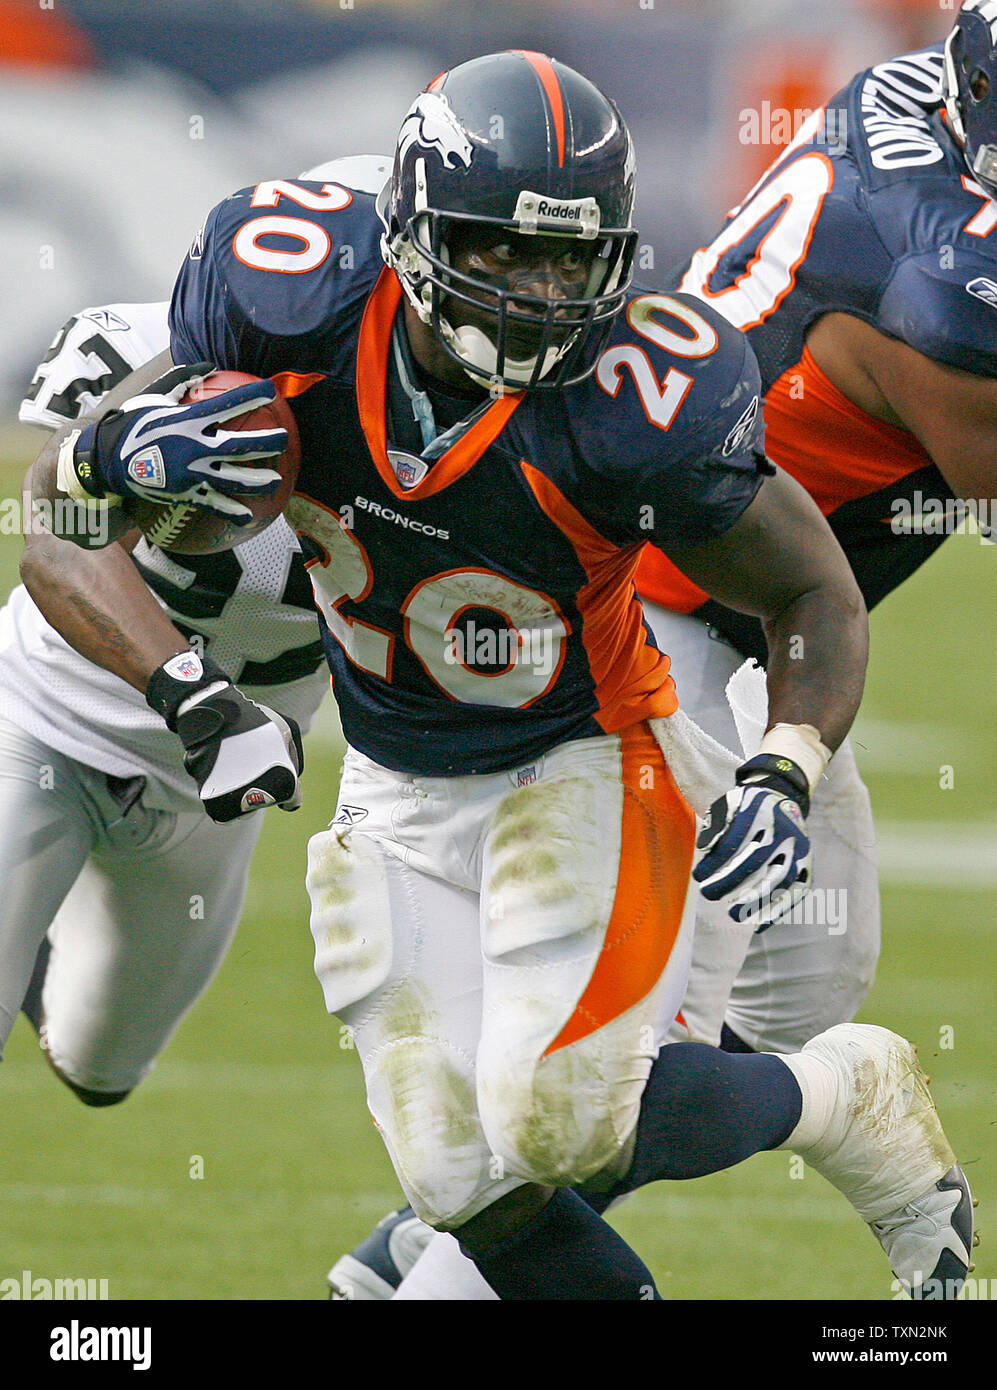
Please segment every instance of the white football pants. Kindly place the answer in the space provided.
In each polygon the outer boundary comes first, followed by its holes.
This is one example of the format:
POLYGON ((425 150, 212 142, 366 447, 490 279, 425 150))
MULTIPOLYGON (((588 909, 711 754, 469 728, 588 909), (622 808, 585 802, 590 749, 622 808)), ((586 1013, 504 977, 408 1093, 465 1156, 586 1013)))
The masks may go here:
MULTIPOLYGON (((674 1042, 693 1037, 716 1044, 724 1018, 739 1037, 757 1050, 793 1053, 818 1032, 854 1016, 871 986, 879 949, 879 901, 872 818, 868 795, 847 742, 836 753, 815 796, 808 822, 814 848, 815 894, 797 913, 801 920, 756 935, 734 925, 721 907, 698 899, 691 971, 681 1013, 686 1026, 674 1026, 669 1035, 674 1042)), ((725 643, 711 637, 704 623, 645 602, 645 611, 660 647, 670 655, 682 710, 719 743, 743 756, 753 755, 764 731, 765 715, 756 697, 755 709, 740 711, 740 731, 725 691, 743 658, 725 643)), ((395 1295, 403 1300, 487 1300, 496 1297, 452 1237, 438 1233, 395 1295)))
POLYGON ((246 889, 250 859, 263 822, 260 815, 217 826, 203 812, 175 813, 145 808, 140 796, 127 811, 109 787, 106 775, 52 750, 8 721, 0 720, 0 1050, 5 1044, 24 998, 40 945, 48 932, 52 950, 42 993, 47 1051, 58 1070, 82 1089, 112 1093, 130 1090, 145 1076, 183 1018, 216 973, 237 926, 246 889))
POLYGON ((685 991, 693 925, 688 890, 695 818, 678 791, 650 728, 639 724, 618 734, 559 745, 528 768, 491 775, 431 779, 388 771, 351 750, 346 759, 336 820, 310 842, 308 880, 318 975, 328 1008, 350 1027, 365 1071, 369 1105, 408 1198, 419 1216, 439 1227, 457 1227, 524 1181, 568 1185, 630 1163, 628 1146, 653 1058, 685 991))

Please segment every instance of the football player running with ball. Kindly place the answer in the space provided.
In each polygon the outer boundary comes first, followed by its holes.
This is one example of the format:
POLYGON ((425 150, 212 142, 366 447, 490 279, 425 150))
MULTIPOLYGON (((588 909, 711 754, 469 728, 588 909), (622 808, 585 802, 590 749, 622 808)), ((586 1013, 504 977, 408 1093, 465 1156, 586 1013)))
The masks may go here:
MULTIPOLYGON (((709 814, 694 875, 706 890, 756 918, 806 886, 808 799, 860 701, 867 635, 864 605, 846 562, 806 492, 764 460, 757 365, 743 335, 689 298, 631 290, 633 153, 617 108, 581 75, 535 52, 509 52, 480 58, 439 76, 415 101, 401 128, 392 180, 377 206, 337 185, 269 181, 219 204, 180 274, 170 311, 173 359, 293 380, 303 462, 287 517, 302 537, 349 749, 335 823, 310 843, 308 879, 318 974, 328 1007, 354 1031, 372 1111, 416 1215, 456 1236, 500 1299, 637 1299, 657 1296, 647 1267, 572 1187, 588 1181, 598 1206, 649 1182, 716 1172, 762 1149, 790 1147, 842 1190, 879 1237, 899 1278, 916 1287, 942 1270, 956 1290, 968 1266, 971 1202, 908 1043, 883 1029, 843 1024, 791 1055, 730 1055, 699 1042, 659 1046, 682 1001, 692 941, 695 814, 711 782, 704 748, 679 712, 667 657, 651 642, 632 582, 643 543, 654 540, 710 595, 763 621, 768 643, 769 731, 709 814), (790 660, 792 638, 804 638, 807 661, 790 660)), ((106 430, 101 421, 35 467, 41 495, 69 494, 96 508, 144 490, 133 439, 161 403, 145 397, 106 430)), ((168 399, 178 430, 158 438, 166 492, 224 512, 250 482, 191 465, 189 410, 168 399)))
MULTIPOLYGON (((929 558, 969 510, 985 532, 993 526, 997 476, 992 442, 997 426, 997 3, 966 3, 945 43, 868 68, 817 112, 675 282, 746 332, 759 360, 765 392, 766 454, 806 488, 828 519, 871 609, 929 558)), ((847 903, 847 930, 828 931, 828 915, 803 905, 778 929, 737 931, 724 903, 700 899, 689 985, 672 1037, 695 1036, 734 1050, 794 1052, 812 1035, 855 1014, 872 981, 879 945, 878 884, 869 800, 846 740, 815 791, 807 824, 814 851, 813 891, 821 903, 847 903)), ((713 601, 660 552, 647 548, 636 579, 657 644, 670 655, 685 710, 725 747, 752 746, 749 712, 739 705, 742 677, 732 681, 746 656, 766 662, 766 637, 758 620, 713 601)), ((488 1296, 442 1239, 410 1278, 405 1254, 416 1232, 409 1212, 391 1215, 359 1249, 339 1259, 330 1276, 335 1296, 386 1297, 401 1282, 404 1298, 445 1286, 450 1297, 488 1296)))

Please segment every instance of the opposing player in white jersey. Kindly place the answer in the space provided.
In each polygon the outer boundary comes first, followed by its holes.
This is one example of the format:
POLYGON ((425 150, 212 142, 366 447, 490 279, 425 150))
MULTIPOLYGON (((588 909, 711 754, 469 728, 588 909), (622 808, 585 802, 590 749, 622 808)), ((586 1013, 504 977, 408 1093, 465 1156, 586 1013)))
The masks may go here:
MULTIPOLYGON (((89 553, 28 527, 20 585, 0 612, 0 878, 6 895, 0 939, 0 1050, 23 1003, 56 1072, 87 1105, 119 1102, 141 1080, 216 971, 238 924, 262 816, 239 813, 242 786, 207 776, 182 718, 172 726, 142 698, 149 674, 172 656, 192 649, 225 673, 217 683, 229 747, 270 750, 276 781, 263 801, 295 808, 300 755, 291 726, 306 729, 328 689, 311 590, 293 531, 283 519, 236 550, 212 556, 172 556, 134 535, 123 545, 89 553), (111 592, 122 611, 143 613, 143 644, 130 644, 99 615, 94 596, 111 592)), ((169 365, 166 304, 113 305, 81 311, 59 331, 21 406, 22 421, 54 430, 74 421, 105 398, 141 367, 150 379, 169 365)), ((375 159, 335 165, 338 177, 380 185, 385 172, 375 159)))

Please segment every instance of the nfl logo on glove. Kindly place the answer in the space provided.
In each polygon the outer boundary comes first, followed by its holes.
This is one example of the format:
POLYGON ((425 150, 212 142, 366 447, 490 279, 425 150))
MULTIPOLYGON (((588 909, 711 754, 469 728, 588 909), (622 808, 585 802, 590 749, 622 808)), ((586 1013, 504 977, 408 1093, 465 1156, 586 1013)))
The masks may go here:
POLYGON ((131 477, 137 482, 161 488, 165 485, 166 476, 162 453, 158 446, 153 446, 147 451, 134 457, 129 463, 128 470, 131 477))
POLYGON ((180 653, 166 664, 166 669, 173 678, 185 681, 196 681, 201 679, 203 672, 203 665, 195 653, 180 653))

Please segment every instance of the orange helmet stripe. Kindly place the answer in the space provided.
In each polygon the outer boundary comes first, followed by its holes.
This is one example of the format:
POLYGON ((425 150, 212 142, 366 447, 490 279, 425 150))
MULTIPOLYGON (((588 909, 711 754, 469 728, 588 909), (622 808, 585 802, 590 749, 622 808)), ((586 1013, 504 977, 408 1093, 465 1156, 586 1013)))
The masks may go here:
POLYGON ((564 167, 565 155, 566 117, 564 100, 557 74, 551 61, 546 55, 531 50, 513 50, 528 61, 538 75, 551 111, 557 143, 559 167, 564 167))

